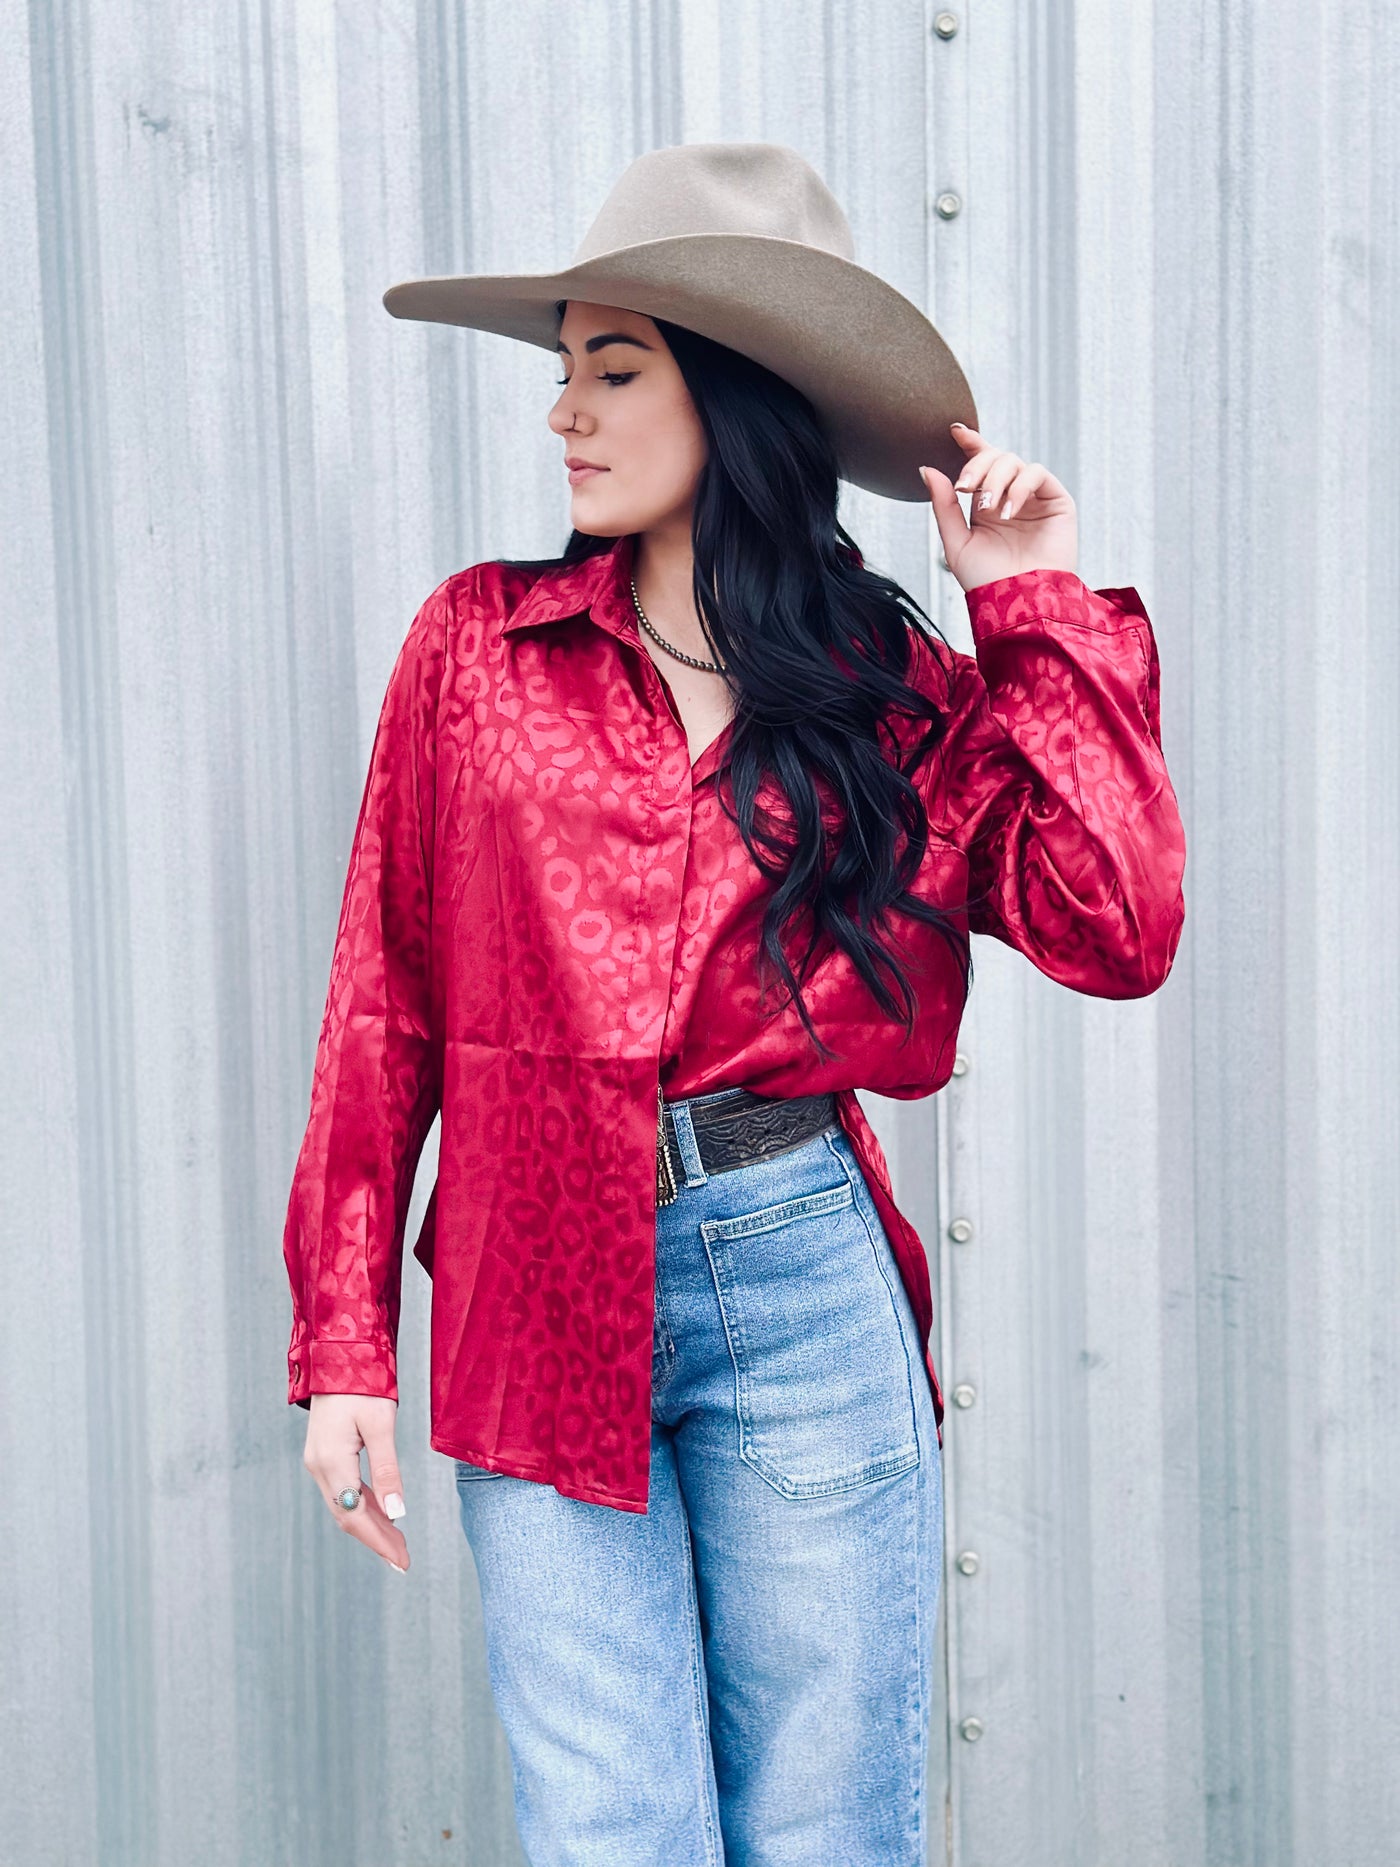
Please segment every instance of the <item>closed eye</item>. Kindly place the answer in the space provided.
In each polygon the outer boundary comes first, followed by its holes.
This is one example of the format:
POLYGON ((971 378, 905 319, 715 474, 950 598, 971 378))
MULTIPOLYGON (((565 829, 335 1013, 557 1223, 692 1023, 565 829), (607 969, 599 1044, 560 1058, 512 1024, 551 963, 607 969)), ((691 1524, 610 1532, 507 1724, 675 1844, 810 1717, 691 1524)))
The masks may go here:
MULTIPOLYGON (((601 372, 598 380, 604 380, 614 387, 631 380, 638 372, 632 371, 630 372, 601 372)), ((571 378, 554 379, 559 386, 567 386, 571 378)))

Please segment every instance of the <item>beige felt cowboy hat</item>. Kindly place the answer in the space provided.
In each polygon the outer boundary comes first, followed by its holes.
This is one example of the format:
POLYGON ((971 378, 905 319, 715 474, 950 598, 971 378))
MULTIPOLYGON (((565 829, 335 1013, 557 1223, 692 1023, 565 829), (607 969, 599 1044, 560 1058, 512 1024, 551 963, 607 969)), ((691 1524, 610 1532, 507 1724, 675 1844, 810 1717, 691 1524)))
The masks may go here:
POLYGON ((907 297, 854 261, 850 225, 838 202, 810 164, 792 148, 763 141, 691 144, 655 149, 635 159, 615 183, 567 267, 554 272, 422 278, 392 285, 382 302, 397 317, 484 329, 555 350, 558 335, 557 300, 569 298, 616 306, 671 321, 731 347, 784 378, 807 396, 828 428, 844 479, 889 498, 912 501, 929 497, 917 467, 928 463, 957 479, 966 457, 948 430, 954 420, 976 428, 976 409, 964 374, 934 325, 907 297))

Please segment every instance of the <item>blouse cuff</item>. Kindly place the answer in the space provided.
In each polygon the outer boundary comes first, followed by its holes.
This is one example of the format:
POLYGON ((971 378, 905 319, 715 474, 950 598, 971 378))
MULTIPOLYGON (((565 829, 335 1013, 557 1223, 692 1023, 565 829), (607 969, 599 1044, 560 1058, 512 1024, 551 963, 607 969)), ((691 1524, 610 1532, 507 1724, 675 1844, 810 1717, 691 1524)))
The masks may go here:
POLYGON ((292 1346, 288 1358, 288 1403, 309 1407, 312 1393, 334 1393, 398 1399, 395 1350, 385 1341, 347 1340, 313 1340, 292 1346))
POLYGON ((965 592, 975 645, 1018 626, 1043 620, 1057 621, 1104 634, 1114 634, 1139 628, 1148 615, 1135 586, 1090 589, 1075 572, 1057 569, 1033 569, 974 586, 965 592))

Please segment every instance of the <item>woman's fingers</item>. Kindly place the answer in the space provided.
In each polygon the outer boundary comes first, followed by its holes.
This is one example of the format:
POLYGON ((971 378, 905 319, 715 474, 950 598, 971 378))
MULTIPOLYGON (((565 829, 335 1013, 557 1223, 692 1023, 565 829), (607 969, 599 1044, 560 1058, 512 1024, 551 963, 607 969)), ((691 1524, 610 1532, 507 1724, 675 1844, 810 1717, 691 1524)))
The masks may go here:
POLYGON ((1000 518, 1009 521, 1018 515, 1030 497, 1039 490, 1047 476, 1046 471, 1039 463, 1031 462, 1023 465, 1003 490, 997 511, 1000 518))
POLYGON ((980 434, 960 423, 953 423, 950 428, 955 440, 968 452, 968 457, 954 484, 958 492, 975 492, 998 451, 984 442, 980 434))
POLYGON ((944 555, 950 566, 955 563, 963 545, 970 534, 970 529, 965 519, 952 481, 938 469, 924 465, 919 471, 928 489, 943 546, 944 555))
POLYGON ((953 422, 949 430, 968 456, 956 482, 928 466, 919 469, 931 497, 944 548, 944 561, 965 591, 1032 567, 1074 570, 1077 552, 1075 503, 1059 480, 1039 462, 1026 462, 1010 451, 989 446, 975 429, 953 422), (957 493, 972 494, 971 518, 964 521, 957 493))
POLYGON ((383 1502, 385 1514, 393 1521, 405 1515, 402 1479, 397 1465, 393 1422, 376 1418, 364 1422, 361 1429, 369 1461, 372 1485, 383 1502))
POLYGON ((999 451, 988 465, 982 477, 975 501, 976 510, 990 518, 996 517, 1003 501, 1006 489, 1025 463, 1020 457, 1007 451, 999 451))
POLYGON ((988 450, 983 454, 966 462, 955 484, 955 490, 960 493, 976 494, 995 457, 995 450, 988 450))
POLYGON ((951 429, 959 443, 971 451, 954 489, 972 495, 974 512, 1003 521, 1016 517, 1032 496, 1069 498, 1061 483, 1040 462, 1027 462, 1009 450, 999 450, 985 443, 977 432, 955 422, 951 429))
MULTIPOLYGON (((317 1483, 338 1526, 402 1572, 410 1565, 405 1538, 382 1508, 375 1484, 362 1482, 359 1455, 361 1446, 371 1447, 371 1478, 383 1482, 386 1478, 397 1495, 403 1490, 394 1453, 393 1429, 397 1403, 387 1399, 348 1395, 314 1396, 303 1462, 317 1483), (358 1499, 348 1507, 340 1502, 341 1491, 358 1491, 358 1499)), ((400 1495, 395 1500, 401 1513, 400 1495)))
POLYGON ((956 483, 956 490, 973 496, 974 511, 994 510, 1002 498, 1005 487, 1024 463, 1015 453, 983 446, 965 465, 956 483))
POLYGON ((357 1459, 352 1467, 338 1461, 334 1468, 324 1476, 321 1487, 329 1507, 342 1528, 349 1528, 349 1518, 366 1508, 363 1481, 357 1459), (342 1493, 356 1493, 355 1503, 342 1502, 342 1493))
POLYGON ((406 1543, 402 1534, 387 1517, 373 1486, 362 1481, 357 1470, 354 1476, 345 1478, 343 1483, 334 1483, 327 1499, 340 1528, 363 1543, 400 1572, 406 1571, 409 1561, 406 1543), (348 1509, 339 1502, 340 1492, 348 1487, 360 1490, 358 1502, 348 1509))

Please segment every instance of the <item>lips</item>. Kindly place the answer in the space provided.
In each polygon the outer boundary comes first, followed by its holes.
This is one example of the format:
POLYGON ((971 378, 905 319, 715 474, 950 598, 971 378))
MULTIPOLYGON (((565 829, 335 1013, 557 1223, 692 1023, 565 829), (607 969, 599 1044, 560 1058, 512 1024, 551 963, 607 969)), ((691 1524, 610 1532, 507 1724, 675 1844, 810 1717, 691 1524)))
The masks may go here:
POLYGON ((568 470, 568 476, 571 483, 576 483, 596 473, 606 472, 608 469, 579 457, 571 456, 565 458, 565 465, 568 470))

